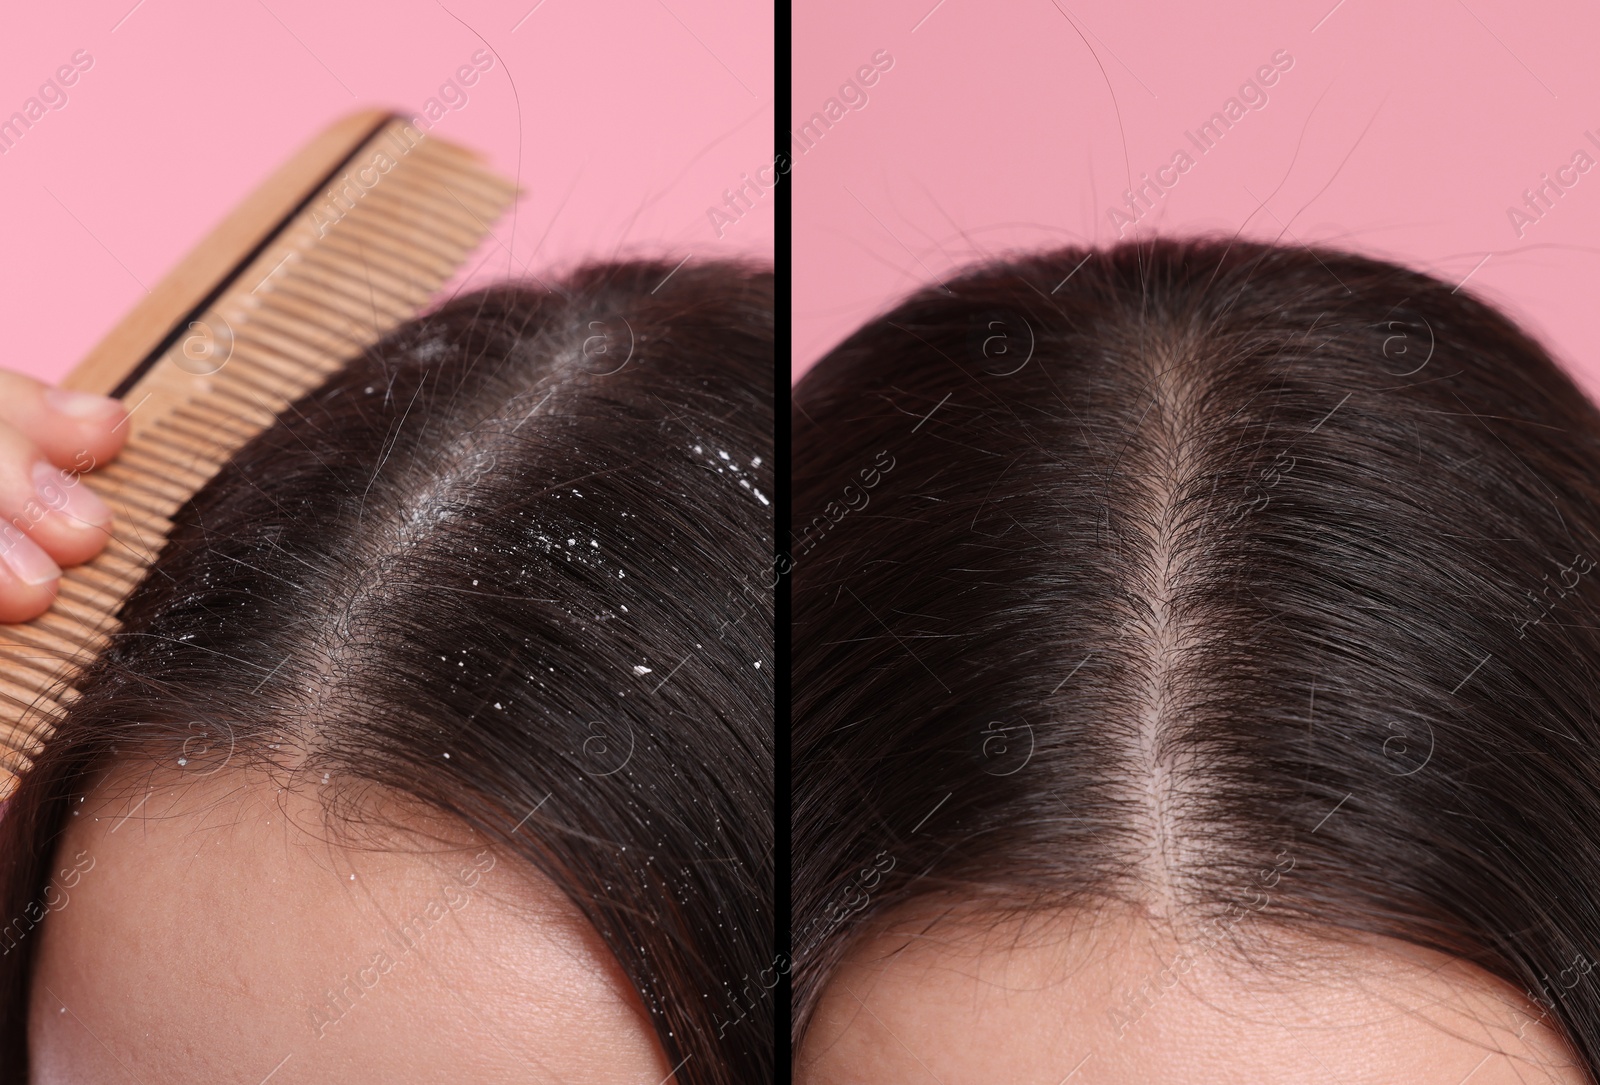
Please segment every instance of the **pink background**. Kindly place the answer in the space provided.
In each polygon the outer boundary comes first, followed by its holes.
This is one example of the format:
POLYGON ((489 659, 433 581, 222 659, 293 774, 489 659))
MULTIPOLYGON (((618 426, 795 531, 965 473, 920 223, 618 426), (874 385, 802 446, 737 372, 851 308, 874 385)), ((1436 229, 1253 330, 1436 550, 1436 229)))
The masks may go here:
POLYGON ((0 205, 5 208, 0 256, 0 366, 56 380, 252 188, 324 125, 356 109, 385 106, 415 113, 474 52, 490 46, 501 58, 429 132, 487 153, 493 164, 526 188, 513 226, 509 213, 474 260, 473 283, 527 270, 544 276, 579 259, 612 255, 772 256, 774 218, 770 193, 719 237, 706 210, 773 158, 773 15, 768 4, 710 0, 389 0, 377 3, 348 0, 91 0, 80 4, 9 4, 0 40, 0 120, 11 115, 79 49, 94 57, 59 110, 49 112, 0 158, 0 205))
POLYGON ((879 49, 894 57, 860 110, 850 111, 807 150, 794 143, 794 357, 797 375, 872 313, 957 265, 1009 249, 1116 241, 1107 212, 1142 171, 1153 175, 1183 147, 1197 160, 1133 230, 1218 231, 1289 243, 1327 243, 1410 264, 1475 292, 1505 309, 1548 345, 1592 394, 1600 391, 1600 168, 1586 173, 1519 239, 1506 211, 1583 147, 1600 161, 1584 130, 1600 135, 1600 17, 1592 6, 1561 0, 1532 9, 1511 0, 1298 0, 1184 4, 1093 0, 881 0, 810 0, 795 12, 793 132, 879 49), (1295 58, 1259 111, 1250 111, 1204 156, 1186 139, 1280 48, 1295 58))

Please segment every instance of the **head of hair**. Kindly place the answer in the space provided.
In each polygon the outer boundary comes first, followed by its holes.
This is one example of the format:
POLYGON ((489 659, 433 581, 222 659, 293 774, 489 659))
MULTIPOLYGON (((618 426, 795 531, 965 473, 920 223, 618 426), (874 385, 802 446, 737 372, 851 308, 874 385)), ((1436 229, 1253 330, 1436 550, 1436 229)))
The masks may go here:
POLYGON ((1586 978, 1600 949, 1600 628, 1595 563, 1600 560, 1600 413, 1538 343, 1494 308, 1424 273, 1342 252, 1199 238, 1150 240, 1000 259, 917 292, 840 343, 794 389, 794 1030, 797 1041, 852 939, 907 902, 948 900, 1000 911, 1114 906, 1204 925, 1260 903, 1256 928, 1396 939, 1472 962, 1540 1003, 1592 1073, 1600 1064, 1600 977, 1586 978))
MULTIPOLYGON (((177 512, 171 537, 121 611, 121 628, 78 683, 81 694, 37 756, 0 821, 0 897, 11 920, 40 894, 68 808, 108 764, 181 765, 184 751, 212 751, 194 767, 257 764, 324 787, 330 811, 358 819, 373 788, 447 815, 552 879, 590 921, 636 992, 680 1081, 728 1085, 772 1074, 771 1001, 751 1000, 744 979, 769 966, 773 943, 771 506, 774 324, 772 273, 739 263, 634 261, 585 266, 551 286, 501 285, 464 296, 396 329, 283 412, 177 512)), ((24 1081, 31 921, 6 928, 0 969, 0 1064, 24 1081)))

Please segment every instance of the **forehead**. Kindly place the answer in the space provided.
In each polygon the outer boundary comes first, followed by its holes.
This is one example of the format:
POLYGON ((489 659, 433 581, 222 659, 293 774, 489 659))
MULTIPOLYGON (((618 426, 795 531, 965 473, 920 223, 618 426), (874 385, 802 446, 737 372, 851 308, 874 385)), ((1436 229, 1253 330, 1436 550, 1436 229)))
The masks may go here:
POLYGON ((180 1083, 271 1079, 274 1083, 389 1080, 656 1082, 667 1069, 641 1010, 594 932, 551 883, 456 827, 441 841, 436 831, 349 835, 330 832, 316 788, 283 788, 265 773, 249 769, 193 778, 125 774, 75 806, 38 903, 11 936, 39 939, 31 989, 29 1033, 34 1082, 127 1081, 180 1083))
MULTIPOLYGON (((1154 1081, 1184 1085, 1265 1081, 1281 1085, 1481 1085, 1585 1082, 1554 1032, 1538 1020, 1543 1010, 1477 969, 1396 943, 1337 943, 1276 935, 1269 956, 1245 964, 1213 942, 1153 929, 1145 919, 1053 916, 936 923, 914 913, 857 945, 830 981, 797 1061, 797 1079, 807 1085, 894 1085, 937 1081, 945 1085, 1009 1081, 1064 1085, 1129 1085, 1154 1081)), ((1574 970, 1571 982, 1600 982, 1600 968, 1592 980, 1574 970)))

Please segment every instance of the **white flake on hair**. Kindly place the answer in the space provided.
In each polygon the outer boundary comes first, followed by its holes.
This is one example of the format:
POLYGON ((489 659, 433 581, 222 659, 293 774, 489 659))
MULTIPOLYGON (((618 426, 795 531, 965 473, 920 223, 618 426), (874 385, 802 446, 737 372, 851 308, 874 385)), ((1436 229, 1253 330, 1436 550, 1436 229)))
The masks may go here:
POLYGON ((433 361, 447 352, 447 345, 442 337, 438 337, 421 342, 412 350, 412 354, 419 359, 426 362, 433 361))

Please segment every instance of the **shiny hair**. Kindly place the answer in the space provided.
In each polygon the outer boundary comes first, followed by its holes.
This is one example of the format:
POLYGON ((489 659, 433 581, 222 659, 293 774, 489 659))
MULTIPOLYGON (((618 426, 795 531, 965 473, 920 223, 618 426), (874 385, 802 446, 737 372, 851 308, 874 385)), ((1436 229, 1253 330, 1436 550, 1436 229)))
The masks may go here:
MULTIPOLYGON (((82 694, 27 771, 0 824, 0 897, 13 918, 40 894, 68 806, 111 761, 215 770, 218 756, 273 765, 285 744, 308 758, 299 775, 330 771, 349 788, 380 788, 461 820, 494 848, 547 874, 591 922, 631 983, 680 1082, 736 1085, 772 1076, 772 1002, 749 992, 773 953, 772 750, 772 527, 774 331, 772 272, 736 263, 639 261, 586 266, 548 288, 505 284, 465 296, 398 328, 284 411, 178 511, 170 539, 121 612, 121 629, 78 684, 82 694)), ((0 966, 0 1060, 7 1081, 25 1081, 32 920, 10 925, 0 966)))
POLYGON ((1201 238, 1131 241, 1105 250, 1065 249, 989 262, 917 292, 851 335, 799 381, 794 393, 794 1035, 797 1042, 852 939, 909 900, 934 897, 1009 909, 1121 906, 1228 926, 1246 910, 1262 928, 1391 937, 1465 959, 1529 994, 1593 1074, 1600 1062, 1600 793, 1600 631, 1594 563, 1600 559, 1600 413, 1536 341, 1491 306, 1427 274, 1345 252, 1201 238))

